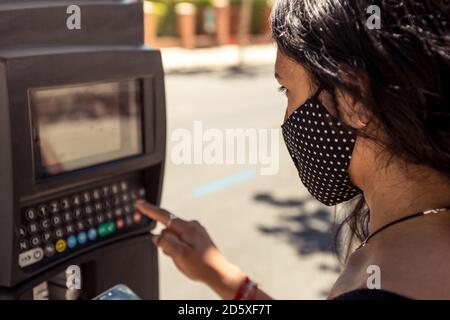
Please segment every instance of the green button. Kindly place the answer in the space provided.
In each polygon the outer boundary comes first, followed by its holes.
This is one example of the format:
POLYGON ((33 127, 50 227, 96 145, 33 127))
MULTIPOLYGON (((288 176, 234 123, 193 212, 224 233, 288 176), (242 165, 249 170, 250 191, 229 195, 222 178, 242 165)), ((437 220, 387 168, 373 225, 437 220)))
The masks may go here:
POLYGON ((98 232, 100 236, 104 236, 108 235, 112 233, 116 230, 116 227, 114 222, 109 222, 101 224, 98 228, 98 232))

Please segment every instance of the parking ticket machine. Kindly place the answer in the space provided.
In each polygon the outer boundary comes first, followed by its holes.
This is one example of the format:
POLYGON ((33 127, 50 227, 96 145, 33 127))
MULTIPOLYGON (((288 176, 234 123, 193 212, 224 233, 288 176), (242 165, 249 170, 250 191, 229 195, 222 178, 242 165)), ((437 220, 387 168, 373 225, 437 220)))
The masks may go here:
POLYGON ((142 3, 138 1, 0 1, 0 299, 90 299, 116 284, 125 284, 144 299, 158 299, 157 253, 149 238, 154 222, 135 212, 134 203, 140 198, 159 205, 161 193, 165 147, 165 98, 163 74, 160 52, 143 46, 143 22, 142 3), (68 5, 77 4, 81 14, 80 29, 67 28, 68 5))

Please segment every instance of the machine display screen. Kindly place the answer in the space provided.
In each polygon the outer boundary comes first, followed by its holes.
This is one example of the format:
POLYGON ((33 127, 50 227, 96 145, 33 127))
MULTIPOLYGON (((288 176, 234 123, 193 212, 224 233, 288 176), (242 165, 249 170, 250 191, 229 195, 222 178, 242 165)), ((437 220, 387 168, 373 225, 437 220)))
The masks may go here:
POLYGON ((51 176, 120 159, 141 154, 143 150, 142 135, 142 100, 141 84, 139 80, 126 80, 122 81, 97 83, 58 87, 34 89, 30 90, 30 102, 33 109, 33 122, 36 127, 37 135, 36 142, 39 177, 51 176))

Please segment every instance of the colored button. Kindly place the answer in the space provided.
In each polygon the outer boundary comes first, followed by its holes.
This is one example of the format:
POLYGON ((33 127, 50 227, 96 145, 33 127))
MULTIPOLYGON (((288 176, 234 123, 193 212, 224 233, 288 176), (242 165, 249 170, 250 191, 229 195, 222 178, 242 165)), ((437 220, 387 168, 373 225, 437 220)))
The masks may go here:
POLYGON ((104 236, 108 235, 116 230, 116 228, 115 223, 111 221, 112 222, 108 222, 101 224, 98 228, 98 232, 99 236, 104 236))
POLYGON ((116 229, 116 227, 114 223, 112 222, 108 222, 107 225, 107 229, 108 233, 111 233, 115 231, 116 229))
POLYGON ((60 253, 66 250, 67 246, 67 244, 65 240, 61 239, 56 242, 55 247, 56 251, 60 253))
POLYGON ((68 237, 67 240, 67 244, 69 248, 72 248, 76 247, 77 243, 77 239, 76 237, 72 235, 73 236, 68 237))
POLYGON ((80 232, 78 235, 78 241, 81 245, 85 244, 87 240, 87 236, 86 232, 82 231, 84 232, 80 232))
POLYGON ((142 219, 142 215, 140 213, 136 212, 135 214, 134 212, 133 219, 135 223, 139 223, 142 219))
POLYGON ((118 219, 116 223, 117 227, 117 229, 122 229, 124 226, 124 220, 122 219, 118 219))
POLYGON ((91 239, 91 241, 96 239, 97 237, 97 232, 95 228, 92 228, 88 230, 88 237, 90 241, 91 239))

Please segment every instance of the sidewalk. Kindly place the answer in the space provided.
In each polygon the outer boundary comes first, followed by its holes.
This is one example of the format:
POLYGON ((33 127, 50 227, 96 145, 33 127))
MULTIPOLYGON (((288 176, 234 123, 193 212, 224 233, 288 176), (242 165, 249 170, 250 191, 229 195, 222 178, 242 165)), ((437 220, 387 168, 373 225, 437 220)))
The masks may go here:
POLYGON ((261 45, 250 45, 242 49, 237 45, 230 45, 218 47, 197 49, 171 48, 161 48, 163 63, 166 74, 222 70, 242 65, 246 67, 265 66, 269 66, 274 64, 276 56, 276 46, 273 44, 265 44, 261 45))

